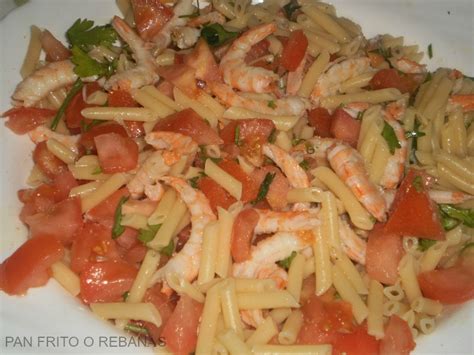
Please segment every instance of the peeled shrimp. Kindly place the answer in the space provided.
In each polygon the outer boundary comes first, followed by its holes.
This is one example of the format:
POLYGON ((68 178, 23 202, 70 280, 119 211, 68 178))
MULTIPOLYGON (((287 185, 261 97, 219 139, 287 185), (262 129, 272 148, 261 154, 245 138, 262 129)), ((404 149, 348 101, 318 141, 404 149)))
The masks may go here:
POLYGON ((155 37, 153 41, 156 45, 158 52, 163 50, 168 47, 171 43, 171 34, 173 29, 179 26, 185 26, 188 20, 189 19, 185 17, 190 14, 195 10, 192 4, 192 0, 179 0, 173 9, 173 16, 163 27, 155 37))
POLYGON ((404 57, 397 59, 393 59, 391 60, 391 64, 398 70, 404 73, 409 74, 422 74, 426 72, 426 65, 422 65, 414 61, 408 59, 404 57))
POLYGON ((74 64, 69 60, 63 60, 65 61, 52 62, 38 69, 20 83, 16 88, 12 96, 13 101, 13 105, 29 107, 33 106, 48 95, 49 93, 66 86, 71 85, 76 81, 78 77, 76 73, 74 73, 74 64))
POLYGON ((184 155, 188 156, 189 160, 193 160, 198 148, 197 144, 191 137, 177 133, 163 131, 149 132, 145 137, 145 141, 156 149, 159 150, 164 150, 163 155, 166 164, 170 166, 177 162, 184 155))
POLYGON ((303 98, 295 96, 291 96, 278 99, 277 98, 270 100, 261 100, 242 96, 235 92, 230 86, 217 82, 209 83, 210 90, 226 105, 230 107, 242 107, 259 113, 279 115, 293 115, 300 116, 304 114, 309 107, 309 102, 303 98))
POLYGON ((263 93, 273 91, 272 84, 278 80, 278 75, 268 70, 262 68, 247 66, 245 59, 246 55, 250 50, 252 46, 258 43, 276 31, 277 27, 274 23, 267 23, 252 28, 243 34, 233 42, 226 54, 222 58, 220 64, 220 69, 222 72, 225 83, 238 90, 249 92, 263 93))
POLYGON ((448 191, 434 190, 430 190, 429 193, 430 198, 435 202, 439 204, 458 204, 469 201, 474 199, 473 195, 466 194, 459 191, 448 191))
POLYGON ((107 90, 121 89, 129 91, 147 85, 154 84, 159 78, 158 74, 157 74, 155 61, 147 45, 129 25, 116 15, 112 21, 112 25, 121 37, 130 47, 134 55, 134 59, 136 60, 136 66, 123 72, 115 74, 111 78, 107 80, 104 86, 107 90))
POLYGON ((223 25, 226 21, 226 17, 219 12, 217 11, 213 11, 206 14, 203 14, 191 19, 187 22, 187 26, 196 27, 209 23, 217 23, 223 25))
POLYGON ((367 246, 366 242, 362 239, 354 232, 350 226, 344 219, 340 218, 339 221, 339 233, 343 251, 347 254, 349 258, 361 264, 365 265, 366 259, 366 250, 367 246))
POLYGON ((289 232, 295 232, 301 230, 310 230, 318 226, 320 222, 318 215, 319 210, 315 212, 305 211, 288 211, 282 212, 270 210, 259 209, 255 209, 259 216, 259 219, 255 228, 254 233, 259 234, 272 233, 284 231, 289 232))
POLYGON ((463 95, 453 95, 449 98, 448 103, 448 109, 447 107, 448 112, 450 112, 454 111, 457 107, 461 107, 464 113, 465 112, 470 112, 474 111, 474 94, 467 94, 463 95))
POLYGON ((193 47, 199 39, 201 31, 198 29, 186 26, 178 26, 173 29, 171 33, 172 42, 176 43, 176 46, 181 49, 187 49, 193 47))
POLYGON ((286 93, 289 95, 296 95, 302 83, 304 75, 304 71, 306 64, 308 56, 307 53, 303 58, 303 59, 295 70, 288 73, 286 89, 286 93))
POLYGON ((79 153, 78 143, 79 135, 66 135, 55 132, 48 128, 44 126, 39 126, 34 129, 28 132, 30 139, 36 144, 41 142, 46 141, 52 138, 56 140, 65 146, 72 151, 77 154, 79 153))

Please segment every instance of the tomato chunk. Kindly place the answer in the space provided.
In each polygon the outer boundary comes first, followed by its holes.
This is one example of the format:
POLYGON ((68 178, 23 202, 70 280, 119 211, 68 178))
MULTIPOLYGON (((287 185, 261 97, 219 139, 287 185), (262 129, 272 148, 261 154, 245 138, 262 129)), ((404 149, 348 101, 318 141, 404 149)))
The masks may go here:
POLYGON ((376 338, 372 336, 367 333, 367 327, 365 323, 364 324, 357 326, 352 333, 339 333, 333 345, 333 355, 339 354, 356 355, 375 355, 379 353, 379 342, 376 338))
POLYGON ((385 330, 385 334, 380 344, 380 355, 391 355, 395 354, 400 355, 407 355, 414 349, 416 344, 413 340, 413 337, 407 322, 403 320, 396 315, 392 315, 390 318, 385 330))
POLYGON ((57 158, 54 154, 50 152, 46 145, 44 141, 37 144, 33 153, 33 160, 42 173, 49 178, 53 178, 64 171, 67 170, 67 166, 64 162, 57 158))
POLYGON ((81 203, 79 197, 73 197, 58 203, 45 212, 42 212, 26 217, 25 221, 30 228, 30 236, 33 238, 44 235, 47 235, 55 237, 66 245, 70 244, 76 231, 83 225, 82 216, 81 203))
POLYGON ((398 265, 404 253, 401 237, 395 234, 387 232, 383 225, 377 224, 370 233, 368 239, 366 255, 366 268, 368 273, 371 278, 383 283, 392 285, 395 284, 398 278, 398 265))
POLYGON ((16 107, 7 111, 0 116, 9 119, 5 122, 5 126, 12 130, 16 134, 20 135, 24 134, 45 123, 53 117, 56 113, 56 111, 48 109, 25 107, 16 107))
POLYGON ((264 56, 269 53, 269 50, 270 42, 266 39, 263 40, 257 43, 252 46, 247 54, 246 53, 245 62, 246 64, 250 64, 256 60, 264 56))
POLYGON ((122 296, 125 292, 129 291, 137 274, 137 269, 133 266, 123 261, 117 260, 110 260, 91 264, 84 269, 80 275, 80 296, 85 304, 100 302, 112 302, 122 300, 122 296))
MULTIPOLYGON (((81 122, 91 123, 91 120, 86 119, 82 116, 81 111, 85 108, 94 106, 87 104, 84 100, 83 92, 81 89, 73 98, 69 104, 66 108, 65 113, 65 122, 68 128, 74 131, 78 131, 81 127, 81 122)), ((85 91, 86 97, 92 94, 93 92, 98 91, 100 87, 97 82, 95 82, 86 84, 85 91)))
POLYGON ((138 146, 130 137, 122 137, 121 135, 114 133, 107 133, 95 137, 94 140, 97 150, 99 162, 103 172, 108 173, 126 172, 135 168, 138 162, 138 146))
POLYGON ((296 30, 291 33, 287 42, 283 49, 280 63, 283 67, 289 71, 295 71, 300 64, 304 57, 308 46, 308 40, 303 31, 304 30, 296 30))
POLYGON ((269 137, 275 128, 273 121, 265 119, 243 119, 245 120, 232 121, 223 128, 219 134, 225 144, 230 144, 235 143, 235 135, 238 126, 239 140, 242 144, 251 143, 257 141, 262 143, 267 142, 269 137))
POLYGON ((163 329, 161 336, 163 337, 167 347, 174 353, 181 354, 188 354, 195 350, 197 339, 197 330, 199 323, 199 319, 202 313, 203 305, 184 294, 180 298, 172 314, 163 329))
POLYGON ((161 292, 161 285, 158 284, 153 287, 148 289, 145 294, 144 299, 145 302, 151 302, 156 307, 160 314, 162 321, 162 325, 158 328, 153 324, 146 322, 145 325, 149 332, 156 345, 162 342, 161 334, 164 327, 167 323, 173 313, 175 306, 167 296, 161 292))
POLYGON ((371 80, 369 84, 371 89, 375 90, 387 88, 394 88, 398 89, 402 93, 413 93, 416 89, 420 83, 410 74, 399 74, 398 70, 391 68, 393 69, 383 69, 377 72, 371 80))
POLYGON ((131 1, 133 9, 136 27, 139 34, 144 40, 149 41, 153 39, 163 27, 173 16, 173 12, 171 8, 164 5, 158 0, 133 0, 131 1))
POLYGON ((232 160, 225 159, 219 162, 218 166, 236 179, 242 183, 242 194, 241 199, 243 203, 249 202, 255 199, 257 195, 259 187, 251 177, 242 169, 238 163, 232 160))
POLYGON ((236 202, 236 199, 229 194, 223 187, 209 177, 202 177, 198 182, 198 187, 204 194, 208 200, 212 209, 216 214, 217 210, 217 207, 221 207, 225 209, 229 208, 232 204, 236 202))
POLYGON ((441 224, 437 207, 430 198, 425 187, 423 174, 411 169, 406 176, 396 194, 391 213, 385 227, 387 233, 397 234, 403 236, 414 236, 422 238, 437 240, 445 240, 445 235, 444 230, 441 224))
POLYGON ((176 64, 168 66, 163 66, 158 69, 158 74, 163 78, 185 93, 188 96, 192 98, 196 98, 200 95, 200 90, 196 84, 196 70, 190 66, 184 63, 182 64, 176 64))
POLYGON ((322 107, 318 107, 308 111, 308 119, 310 126, 315 127, 315 135, 325 138, 328 137, 332 137, 331 130, 332 120, 332 116, 327 109, 322 107))
POLYGON ((102 224, 110 225, 113 220, 116 209, 120 200, 124 197, 128 197, 130 194, 127 188, 121 188, 115 192, 106 199, 88 211, 86 214, 87 219, 92 221, 101 223, 106 222, 102 224))
POLYGON ((357 145, 361 124, 360 122, 350 116, 347 112, 340 108, 337 108, 333 114, 332 119, 330 131, 331 135, 336 138, 344 141, 354 147, 358 146, 357 145))
POLYGON ((184 57, 184 63, 191 67, 195 69, 196 78, 209 82, 216 81, 220 80, 220 74, 218 66, 212 53, 206 41, 202 37, 196 45, 192 52, 184 57))
POLYGON ((171 115, 161 120, 154 126, 153 131, 167 131, 174 132, 189 136, 199 145, 222 144, 222 142, 215 130, 210 127, 205 120, 198 115, 195 111, 189 108, 171 115))
POLYGON ((127 132, 124 127, 119 124, 112 123, 110 124, 102 124, 92 127, 89 131, 85 132, 80 136, 79 143, 88 151, 92 152, 96 150, 94 138, 100 135, 110 133, 115 133, 123 137, 128 137, 127 132))
MULTIPOLYGON (((114 90, 108 94, 108 105, 111 107, 139 107, 138 103, 134 100, 132 96, 128 91, 122 90, 114 90)), ((126 120, 123 123, 127 130, 130 137, 135 138, 141 137, 145 134, 143 122, 126 120)))
POLYGON ((254 180, 259 189, 267 174, 276 174, 268 190, 267 194, 265 198, 271 208, 277 210, 281 210, 285 208, 288 202, 286 197, 290 187, 288 180, 278 168, 270 165, 271 166, 265 166, 255 171, 254 175, 253 173, 254 180))
POLYGON ((58 40, 47 30, 43 30, 41 34, 40 40, 41 42, 42 48, 45 52, 47 61, 52 62, 66 60, 71 56, 71 52, 58 40))
POLYGON ((254 233, 255 226, 257 225, 259 218, 258 213, 253 209, 243 209, 237 216, 233 225, 232 236, 231 249, 231 253, 233 258, 235 262, 242 262, 249 259, 251 254, 250 253, 251 245, 254 233))
POLYGON ((42 236, 37 238, 29 239, 0 265, 0 289, 11 295, 24 295, 29 288, 43 286, 49 280, 49 268, 56 262, 62 259, 64 252, 63 246, 56 238, 49 236, 42 236))

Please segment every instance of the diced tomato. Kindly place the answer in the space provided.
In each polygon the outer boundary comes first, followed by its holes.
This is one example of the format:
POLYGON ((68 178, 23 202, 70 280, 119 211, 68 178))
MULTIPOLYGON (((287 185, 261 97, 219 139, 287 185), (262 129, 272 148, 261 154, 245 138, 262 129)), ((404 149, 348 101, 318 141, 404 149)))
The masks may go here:
POLYGON ((250 253, 251 245, 254 234, 254 230, 258 222, 259 216, 257 212, 253 209, 249 208, 241 211, 237 216, 233 225, 231 247, 231 253, 233 258, 235 262, 242 262, 250 258, 250 253))
POLYGON ((145 257, 146 253, 148 249, 146 246, 140 243, 141 244, 137 244, 130 249, 126 251, 125 255, 123 257, 124 260, 132 264, 138 263, 142 262, 145 257))
POLYGON ((122 137, 121 135, 114 133, 107 133, 95 137, 94 140, 97 150, 100 165, 104 173, 112 173, 125 172, 133 169, 137 166, 138 160, 138 146, 132 138, 126 137, 122 137))
POLYGON ((217 210, 217 206, 226 209, 236 202, 236 199, 229 194, 224 188, 209 177, 203 177, 198 180, 198 187, 204 194, 208 200, 212 209, 216 214, 217 210))
MULTIPOLYGON (((81 111, 85 108, 94 106, 93 105, 89 105, 84 101, 83 92, 81 89, 72 99, 65 111, 65 121, 68 128, 77 131, 81 126, 81 121, 90 122, 90 120, 87 120, 82 116, 81 111)), ((100 90, 100 85, 96 82, 86 84, 85 91, 86 97, 90 95, 94 92, 100 90)))
POLYGON ((163 27, 173 16, 173 11, 171 7, 167 7, 158 0, 132 0, 132 4, 137 31, 142 38, 147 41, 151 41, 163 27))
POLYGON ((168 66, 163 66, 158 69, 158 74, 163 78, 168 81, 175 86, 185 93, 188 97, 194 98, 198 97, 200 93, 200 89, 196 86, 196 70, 188 65, 186 64, 175 64, 168 66))
POLYGON ((395 354, 400 355, 407 355, 414 349, 416 344, 413 340, 413 337, 407 322, 403 320, 396 315, 392 315, 390 318, 385 330, 384 338, 381 340, 380 347, 380 355, 391 355, 395 354))
POLYGON ((283 67, 289 71, 295 71, 300 64, 304 57, 308 46, 308 40, 303 31, 304 30, 294 30, 290 35, 288 41, 283 48, 280 62, 283 67))
POLYGON ((134 100, 132 96, 128 91, 124 90, 115 90, 108 93, 108 98, 107 102, 110 107, 139 107, 138 103, 134 100))
POLYGON ((339 333, 333 345, 333 355, 340 355, 344 354, 349 355, 377 355, 379 352, 379 342, 376 338, 372 336, 367 333, 367 327, 365 323, 364 324, 357 326, 352 333, 339 333))
POLYGON ((43 184, 34 189, 29 189, 19 190, 18 193, 19 200, 24 203, 23 207, 20 214, 20 220, 26 224, 27 217, 34 215, 40 212, 45 212, 51 208, 55 204, 56 200, 56 190, 52 185, 48 184, 43 184))
POLYGON ((172 314, 165 325, 161 334, 167 347, 174 353, 179 354, 188 354, 195 350, 197 339, 197 330, 202 312, 203 306, 202 304, 194 300, 185 294, 183 294, 180 298, 172 314))
POLYGON ((149 288, 146 292, 144 298, 144 302, 150 302, 156 307, 160 314, 162 320, 162 324, 159 328, 154 325, 150 323, 146 323, 145 325, 155 343, 157 344, 161 343, 164 339, 160 339, 162 330, 168 321, 172 314, 175 308, 175 306, 171 301, 165 294, 161 292, 161 285, 158 284, 153 287, 149 288))
POLYGON ((232 121, 223 128, 220 132, 220 136, 225 144, 230 144, 235 143, 235 133, 238 126, 239 128, 239 141, 243 144, 256 141, 262 142, 266 142, 271 134, 275 128, 273 121, 265 119, 243 119, 245 120, 232 121))
POLYGON ((255 182, 253 178, 248 175, 240 166, 238 163, 232 160, 225 159, 218 163, 218 166, 236 179, 242 183, 242 194, 241 199, 243 203, 249 202, 255 199, 257 195, 259 187, 255 182))
POLYGON ((281 210, 285 208, 288 202, 286 197, 290 187, 288 180, 277 167, 269 165, 256 170, 253 176, 255 182, 259 189, 265 177, 268 173, 275 174, 275 176, 270 186, 265 199, 271 207, 273 209, 277 210, 281 210))
POLYGON ((24 295, 29 288, 43 286, 48 280, 50 276, 49 269, 54 263, 62 259, 64 252, 63 246, 56 238, 49 236, 42 236, 37 238, 33 238, 28 240, 0 265, 0 289, 11 295, 24 295))
POLYGON ((88 151, 95 151, 96 147, 95 145, 94 138, 100 135, 110 133, 115 133, 123 137, 128 137, 127 132, 124 127, 119 124, 113 123, 109 124, 103 124, 92 127, 88 132, 84 132, 81 136, 79 140, 79 144, 80 144, 88 151))
POLYGON ((445 235, 444 230, 441 224, 438 210, 434 202, 430 198, 424 185, 424 175, 411 168, 401 185, 397 191, 391 212, 385 228, 387 233, 397 234, 403 236, 414 236, 422 238, 437 240, 445 240, 445 235))
POLYGON ((315 128, 314 134, 323 138, 332 137, 331 133, 332 117, 328 110, 322 107, 318 107, 308 111, 308 119, 309 125, 315 128))
POLYGON ((33 238, 44 235, 47 235, 55 237, 66 245, 70 244, 76 231, 83 225, 82 216, 81 203, 79 198, 73 197, 58 203, 45 212, 41 212, 31 216, 26 217, 25 221, 30 228, 30 236, 33 238))
POLYGON ((371 80, 369 84, 371 89, 375 90, 387 88, 394 88, 398 89, 402 93, 413 93, 420 84, 412 75, 408 74, 399 74, 398 70, 391 68, 393 69, 383 69, 377 72, 371 80))
POLYGON ((404 254, 404 250, 402 244, 401 236, 388 232, 384 226, 384 225, 377 224, 370 233, 368 239, 366 255, 366 269, 370 278, 386 284, 394 285, 398 278, 398 264, 404 254))
POLYGON ((41 42, 42 48, 46 54, 47 61, 52 62, 60 61, 68 59, 71 56, 71 52, 58 40, 47 30, 43 30, 41 34, 40 40, 41 42))
POLYGON ((249 64, 262 57, 269 53, 269 50, 270 42, 266 39, 263 40, 253 45, 247 54, 246 53, 245 62, 247 64, 249 64))
POLYGON ((158 121, 158 123, 154 126, 153 131, 167 131, 174 132, 189 136, 199 145, 221 144, 222 142, 215 130, 210 127, 205 120, 198 115, 195 111, 189 108, 166 117, 158 121))
POLYGON ((7 127, 15 133, 20 135, 24 134, 45 123, 55 115, 56 111, 48 109, 37 108, 27 107, 15 107, 5 112, 0 116, 7 118, 5 125, 7 127))
POLYGON ((192 52, 184 57, 183 62, 189 66, 195 69, 196 78, 209 82, 216 81, 220 80, 220 74, 218 66, 212 53, 206 41, 202 37, 196 45, 192 52))
POLYGON ((344 141, 351 145, 356 148, 359 135, 361 125, 360 121, 357 120, 351 117, 347 112, 340 108, 339 108, 334 111, 332 118, 332 121, 330 131, 331 135, 336 138, 344 141))
POLYGON ((124 293, 130 290, 138 270, 133 266, 123 261, 117 260, 110 260, 91 264, 84 269, 80 275, 80 296, 84 303, 108 302, 121 301, 124 293))
POLYGON ((67 169, 67 165, 53 154, 49 150, 46 145, 44 141, 37 144, 33 153, 33 160, 42 173, 49 178, 53 178, 67 169))
POLYGON ((115 239, 116 243, 121 247, 124 249, 128 250, 140 243, 140 242, 137 237, 138 237, 138 232, 136 229, 126 226, 123 233, 115 239))
POLYGON ((77 181, 69 170, 68 170, 59 174, 54 177, 52 185, 55 191, 55 202, 59 202, 67 198, 68 198, 71 189, 79 185, 77 181))
MULTIPOLYGON (((119 202, 123 197, 128 197, 130 194, 127 188, 121 188, 115 192, 106 199, 91 209, 86 213, 86 218, 91 221, 98 222, 100 223, 104 221, 112 221, 119 202)), ((110 224, 109 222, 105 224, 110 224)))

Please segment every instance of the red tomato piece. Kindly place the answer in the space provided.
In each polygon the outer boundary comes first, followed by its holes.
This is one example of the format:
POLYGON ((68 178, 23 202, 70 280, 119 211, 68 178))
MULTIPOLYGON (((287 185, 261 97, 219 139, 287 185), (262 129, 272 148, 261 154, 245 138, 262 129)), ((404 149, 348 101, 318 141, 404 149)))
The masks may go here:
POLYGON ((298 30, 291 32, 288 41, 283 48, 280 62, 283 67, 289 71, 295 71, 300 64, 304 57, 308 46, 308 40, 303 31, 304 30, 298 30))
POLYGON ((247 54, 246 53, 245 62, 246 64, 250 64, 256 60, 264 56, 269 53, 269 49, 270 43, 268 40, 265 39, 253 45, 247 54))
POLYGON ((173 16, 173 12, 172 8, 165 6, 158 0, 132 0, 132 5, 134 13, 135 23, 139 34, 145 41, 151 41, 163 27, 173 16))
POLYGON ((59 174, 54 177, 52 186, 55 191, 55 202, 59 202, 69 197, 70 190, 78 185, 77 181, 69 170, 68 170, 59 174))
POLYGON ((183 62, 195 70, 196 78, 203 80, 207 82, 217 81, 221 79, 219 69, 215 59, 206 41, 202 37, 196 45, 192 52, 184 57, 183 62))
POLYGON ((105 225, 110 225, 114 218, 114 215, 119 202, 123 197, 128 197, 130 194, 127 188, 121 188, 115 192, 106 199, 91 209, 86 213, 86 217, 88 220, 100 223, 105 221, 105 225))
POLYGON ((383 225, 377 224, 370 233, 368 239, 366 255, 366 268, 368 273, 371 278, 383 283, 393 285, 398 280, 398 264, 404 254, 401 237, 395 234, 387 232, 383 225))
POLYGON ((173 352, 179 354, 188 354, 195 350, 197 339, 197 330, 202 312, 203 304, 199 303, 188 296, 183 294, 180 298, 172 314, 165 325, 161 334, 167 347, 173 352))
POLYGON ((53 117, 56 113, 56 111, 48 109, 25 107, 15 107, 3 113, 0 117, 4 117, 8 119, 4 125, 11 130, 16 134, 20 135, 24 134, 45 123, 53 117))
POLYGON ((57 175, 67 170, 67 166, 64 162, 57 158, 54 154, 49 151, 44 141, 37 144, 33 153, 33 160, 42 173, 48 177, 52 179, 57 175))
POLYGON ((257 225, 259 219, 259 215, 255 210, 250 208, 242 210, 237 216, 233 225, 231 247, 231 253, 233 258, 235 262, 242 262, 250 258, 250 252, 252 240, 253 239, 255 226, 257 225))
POLYGON ((161 333, 164 327, 167 323, 173 313, 175 306, 171 301, 165 294, 161 292, 161 285, 156 285, 153 287, 148 289, 145 294, 144 298, 144 302, 151 302, 156 307, 160 314, 162 320, 162 324, 159 328, 152 324, 147 322, 145 325, 149 332, 156 345, 162 342, 161 333))
POLYGON ((192 98, 198 97, 200 93, 200 89, 196 86, 196 70, 188 65, 183 63, 184 64, 176 64, 168 66, 163 66, 158 68, 158 74, 163 78, 181 90, 187 95, 192 98))
POLYGON ((383 69, 377 72, 371 80, 369 84, 370 88, 373 90, 388 88, 394 88, 398 89, 402 93, 414 93, 418 86, 419 86, 420 82, 415 79, 413 75, 407 74, 399 74, 398 70, 391 68, 393 69, 383 69))
MULTIPOLYGON (((90 122, 90 120, 85 119, 80 112, 85 108, 94 106, 93 105, 89 105, 84 101, 83 92, 81 89, 72 99, 65 111, 65 121, 68 128, 72 130, 79 130, 81 127, 81 121, 90 122)), ((97 82, 96 82, 86 84, 85 91, 86 97, 92 94, 92 93, 101 89, 97 82)))
POLYGON ((287 179, 277 167, 271 166, 265 166, 255 171, 253 175, 255 182, 259 189, 266 175, 269 173, 276 174, 270 186, 265 199, 271 207, 273 209, 277 210, 281 210, 285 208, 287 204, 287 194, 290 189, 290 185, 287 179))
POLYGON ((414 236, 422 238, 437 240, 445 240, 445 233, 440 221, 438 209, 435 204, 430 198, 425 188, 423 174, 411 169, 403 181, 396 194, 391 213, 385 227, 387 233, 397 234, 403 236, 414 236))
POLYGON ((20 220, 26 224, 27 217, 34 215, 40 212, 45 212, 51 208, 55 204, 56 200, 56 191, 52 185, 47 184, 43 184, 34 189, 29 189, 19 190, 18 193, 19 200, 24 203, 23 207, 20 214, 20 220))
POLYGON ((413 337, 407 322, 403 320, 396 315, 392 315, 390 318, 385 330, 384 338, 381 340, 380 347, 380 355, 391 355, 395 354, 400 355, 407 355, 414 349, 416 344, 413 340, 413 337))
POLYGON ((94 138, 100 135, 110 133, 115 133, 123 137, 128 137, 127 132, 124 127, 119 124, 112 123, 110 124, 102 124, 92 127, 88 132, 84 132, 81 136, 79 140, 79 144, 80 144, 88 151, 92 152, 96 150, 95 141, 94 143, 94 138))
POLYGON ((148 249, 147 247, 140 243, 141 244, 137 244, 130 249, 126 251, 125 255, 123 257, 124 260, 132 264, 138 263, 142 262, 145 257, 146 253, 148 249))
POLYGON ((91 264, 84 269, 80 275, 80 296, 84 303, 108 302, 121 301, 124 293, 130 290, 138 271, 135 267, 123 261, 117 260, 110 260, 91 264))
POLYGON ((243 203, 249 202, 255 199, 257 195, 259 187, 252 178, 242 169, 238 163, 232 160, 225 159, 218 163, 218 166, 236 179, 242 183, 242 194, 241 199, 243 203))
POLYGON ((244 144, 254 142, 256 141, 261 142, 267 142, 269 137, 275 128, 273 121, 266 119, 243 119, 245 120, 232 121, 223 128, 220 132, 220 136, 225 144, 231 144, 235 143, 235 135, 237 127, 239 127, 239 141, 244 144))
POLYGON ((30 236, 33 238, 44 235, 47 235, 55 237, 66 245, 70 244, 76 231, 83 225, 82 216, 81 203, 79 198, 73 197, 58 203, 45 212, 41 212, 31 216, 26 217, 25 221, 30 228, 30 236))
POLYGON ((330 131, 331 135, 336 138, 345 141, 352 146, 356 148, 358 140, 361 124, 361 122, 351 117, 347 112, 340 108, 337 108, 333 114, 332 119, 330 131))
MULTIPOLYGON (((139 107, 138 103, 134 100, 132 96, 128 91, 122 90, 116 90, 108 93, 108 105, 111 107, 139 107)), ((127 121, 129 120, 123 122, 123 123, 127 130, 130 137, 135 138, 141 137, 145 134, 143 122, 135 121, 127 121)))
POLYGON ((308 111, 308 119, 309 125, 315 128, 315 135, 325 138, 332 137, 331 133, 332 117, 328 110, 322 107, 318 107, 308 111))
POLYGON ((122 137, 121 135, 114 133, 107 133, 95 137, 94 140, 97 150, 100 165, 104 173, 110 173, 125 172, 133 169, 137 166, 138 160, 138 146, 132 138, 126 137, 122 137))
POLYGON ((365 323, 364 324, 357 326, 352 333, 339 333, 333 345, 333 354, 362 355, 377 355, 379 352, 379 342, 376 338, 372 336, 367 333, 367 327, 365 323))
POLYGON ((158 121, 158 123, 154 126, 153 131, 168 131, 178 133, 189 136, 199 145, 222 144, 222 142, 215 130, 210 127, 204 119, 193 110, 189 108, 166 117, 158 121))
POLYGON ((217 211, 217 207, 221 207, 226 209, 236 202, 236 199, 229 194, 224 188, 209 177, 203 177, 198 180, 198 187, 204 194, 209 201, 211 207, 215 214, 217 211))
POLYGON ((58 40, 47 30, 43 30, 41 34, 40 40, 41 42, 42 48, 46 54, 47 61, 52 62, 60 61, 68 59, 71 56, 71 52, 58 40))
POLYGON ((49 269, 54 263, 62 259, 64 252, 63 246, 56 238, 49 236, 41 236, 41 237, 29 239, 22 245, 9 257, 0 265, 0 289, 11 295, 24 295, 29 288, 43 286, 48 280, 50 276, 49 269))

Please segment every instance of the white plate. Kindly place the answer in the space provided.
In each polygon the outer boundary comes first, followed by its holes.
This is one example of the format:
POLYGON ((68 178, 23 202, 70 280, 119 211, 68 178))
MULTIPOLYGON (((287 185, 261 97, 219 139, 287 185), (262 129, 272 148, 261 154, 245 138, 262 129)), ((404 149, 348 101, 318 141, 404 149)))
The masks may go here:
MULTIPOLYGON (((27 297, 9 297, 0 291, 0 353, 7 353, 93 353, 118 352, 122 353, 151 352, 151 347, 137 347, 133 344, 118 348, 121 333, 95 317, 76 300, 70 297, 52 280, 46 287, 30 290, 27 297), (48 345, 45 336, 52 336, 51 341, 48 345)), ((474 58, 473 1, 441 1, 415 0, 391 1, 365 1, 333 0, 339 14, 350 18, 361 24, 367 37, 380 33, 405 36, 406 43, 418 43, 423 50, 432 42, 434 58, 425 60, 431 70, 440 66, 458 68, 470 76, 474 75, 474 58)), ((33 24, 47 28, 59 37, 77 18, 87 18, 95 20, 100 24, 107 23, 117 11, 113 1, 101 0, 31 0, 28 4, 13 12, 0 22, 0 113, 9 108, 9 97, 20 78, 18 74, 28 41, 29 26, 33 24)), ((31 158, 32 145, 26 137, 15 136, 0 123, 0 261, 8 256, 25 240, 26 230, 18 218, 20 205, 15 192, 25 186, 26 177, 32 165, 31 158)), ((472 354, 474 350, 473 342, 474 328, 474 303, 472 302, 443 317, 433 335, 418 337, 416 354, 448 353, 453 354, 472 354)))

